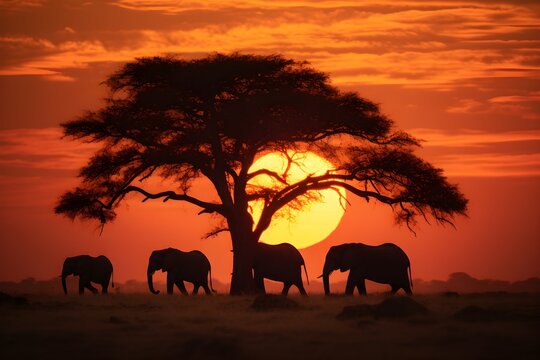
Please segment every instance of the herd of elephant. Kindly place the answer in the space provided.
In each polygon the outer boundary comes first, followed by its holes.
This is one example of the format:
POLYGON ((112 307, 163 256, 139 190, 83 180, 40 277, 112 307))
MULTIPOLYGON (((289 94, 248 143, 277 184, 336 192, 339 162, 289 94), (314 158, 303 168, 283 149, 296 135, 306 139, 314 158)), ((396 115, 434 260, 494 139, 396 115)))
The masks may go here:
MULTIPOLYGON (((349 271, 345 293, 351 296, 356 288, 361 295, 366 295, 365 279, 390 285, 393 294, 402 288, 408 295, 412 294, 412 281, 409 258, 401 248, 391 243, 374 246, 357 243, 349 243, 331 247, 327 253, 322 274, 325 294, 330 294, 329 277, 332 272, 338 269, 342 272, 349 271)), ((188 294, 183 281, 194 284, 193 295, 202 287, 208 296, 214 291, 211 280, 211 266, 207 257, 200 251, 185 252, 171 248, 153 251, 149 258, 147 273, 148 286, 151 293, 158 294, 159 290, 154 290, 153 279, 154 272, 160 270, 167 273, 167 293, 172 295, 175 284, 183 295, 188 294)), ((307 272, 303 257, 293 245, 286 243, 275 245, 258 243, 253 266, 253 275, 258 292, 265 293, 264 278, 284 283, 282 294, 287 295, 291 285, 296 286, 302 295, 307 295, 303 285, 301 268, 303 265, 307 280, 307 272)), ((65 258, 61 276, 64 293, 67 294, 66 277, 72 275, 79 277, 79 294, 83 294, 85 288, 94 293, 98 291, 91 283, 100 284, 105 295, 112 279, 113 267, 109 259, 104 256, 92 257, 87 255, 65 258)))

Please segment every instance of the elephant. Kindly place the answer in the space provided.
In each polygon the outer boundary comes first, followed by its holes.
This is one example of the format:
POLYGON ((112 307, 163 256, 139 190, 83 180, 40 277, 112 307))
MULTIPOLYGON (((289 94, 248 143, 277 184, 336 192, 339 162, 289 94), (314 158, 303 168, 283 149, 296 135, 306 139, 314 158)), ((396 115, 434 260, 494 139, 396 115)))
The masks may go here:
MULTIPOLYGON (((112 280, 113 270, 113 266, 110 260, 105 256, 101 255, 97 257, 93 257, 88 255, 80 255, 78 256, 66 258, 63 265, 61 277, 64 293, 67 294, 66 279, 67 275, 79 276, 79 294, 83 296, 85 287, 86 288, 95 294, 99 291, 92 286, 91 282, 97 283, 101 285, 103 294, 107 294, 110 280, 112 280)), ((114 281, 112 281, 112 286, 114 289, 114 281)))
POLYGON ((253 269, 254 275, 255 285, 258 291, 265 293, 264 278, 276 281, 283 282, 284 286, 282 291, 282 295, 287 295, 290 288, 293 284, 297 287, 302 295, 307 296, 307 294, 302 283, 301 268, 303 264, 308 285, 310 285, 304 260, 299 251, 292 245, 288 243, 283 243, 275 245, 271 245, 262 243, 257 244, 253 269))
POLYGON ((150 292, 154 294, 159 294, 160 290, 155 290, 153 284, 153 275, 155 271, 160 270, 167 273, 167 294, 172 295, 175 284, 183 295, 189 295, 184 285, 184 281, 190 282, 194 285, 193 294, 197 294, 201 285, 208 296, 217 291, 213 289, 211 277, 211 266, 209 261, 203 253, 197 250, 186 252, 172 248, 167 249, 157 250, 153 251, 149 258, 147 273, 148 285, 150 292), (208 285, 208 279, 210 279, 210 288, 208 285))
POLYGON ((399 289, 403 289, 407 295, 412 295, 412 285, 411 268, 409 258, 401 248, 394 244, 390 243, 386 243, 376 246, 372 246, 359 243, 348 243, 343 245, 332 246, 327 253, 322 275, 318 277, 323 277, 324 289, 326 295, 330 295, 329 280, 329 276, 333 271, 338 269, 342 272, 349 270, 349 275, 347 280, 345 294, 352 295, 356 287, 361 295, 366 295, 365 279, 384 284, 390 284, 392 294, 395 294, 399 289))

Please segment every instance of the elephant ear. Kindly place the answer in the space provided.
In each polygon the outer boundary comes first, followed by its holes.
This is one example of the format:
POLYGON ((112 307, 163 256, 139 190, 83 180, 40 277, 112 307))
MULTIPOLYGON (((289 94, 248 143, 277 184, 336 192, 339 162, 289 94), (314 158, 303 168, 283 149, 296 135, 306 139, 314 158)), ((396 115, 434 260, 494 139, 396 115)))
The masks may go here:
POLYGON ((170 253, 163 255, 162 267, 162 271, 171 271, 175 265, 175 264, 177 261, 176 256, 173 255, 175 254, 170 253))
POLYGON ((353 249, 345 249, 341 255, 340 270, 341 272, 345 272, 358 265, 357 256, 357 255, 354 251, 350 251, 353 249))
POLYGON ((79 265, 80 260, 77 258, 70 258, 69 261, 69 267, 73 276, 79 276, 80 274, 80 263, 79 265))

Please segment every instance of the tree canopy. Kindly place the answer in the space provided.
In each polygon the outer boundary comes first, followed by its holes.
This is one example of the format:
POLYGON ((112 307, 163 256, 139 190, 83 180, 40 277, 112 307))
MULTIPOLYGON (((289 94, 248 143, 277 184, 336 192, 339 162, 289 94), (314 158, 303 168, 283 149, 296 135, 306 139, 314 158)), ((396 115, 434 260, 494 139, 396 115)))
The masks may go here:
POLYGON ((397 222, 413 226, 418 217, 442 223, 451 223, 455 215, 466 214, 467 200, 454 185, 448 182, 441 171, 412 153, 419 144, 415 138, 394 128, 393 122, 382 113, 376 104, 352 92, 344 92, 332 85, 326 74, 316 70, 307 63, 290 60, 278 55, 263 56, 236 54, 216 54, 193 60, 165 57, 140 58, 124 65, 104 82, 111 91, 102 109, 87 112, 77 119, 62 124, 65 136, 83 141, 101 143, 102 147, 80 171, 81 184, 61 197, 54 211, 72 218, 96 219, 103 223, 114 220, 118 206, 129 193, 139 193, 144 201, 154 199, 185 201, 199 207, 199 214, 212 213, 222 215, 230 232, 234 250, 232 293, 245 293, 250 289, 250 246, 257 242, 278 211, 313 191, 331 188, 342 188, 367 200, 372 199, 392 207, 397 222), (313 151, 329 160, 336 168, 319 176, 309 175, 300 181, 289 183, 286 176, 267 169, 249 172, 256 158, 270 152, 313 151), (194 179, 206 177, 215 188, 219 201, 193 197, 190 192, 194 179), (176 187, 153 193, 144 188, 145 181, 153 176, 174 181, 176 187), (284 185, 278 188, 259 189, 248 186, 250 179, 265 174, 284 185), (248 202, 263 199, 264 204, 260 220, 254 225, 248 202))

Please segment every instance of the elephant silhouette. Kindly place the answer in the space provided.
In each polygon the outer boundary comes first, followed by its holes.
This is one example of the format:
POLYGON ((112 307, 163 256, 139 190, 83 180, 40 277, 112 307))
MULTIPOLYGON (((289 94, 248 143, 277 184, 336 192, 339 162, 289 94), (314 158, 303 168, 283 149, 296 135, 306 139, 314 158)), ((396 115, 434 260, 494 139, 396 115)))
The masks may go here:
POLYGON ((263 243, 257 244, 253 269, 254 275, 255 285, 259 292, 265 293, 264 278, 280 282, 283 282, 284 286, 282 292, 283 295, 287 295, 289 290, 292 285, 296 286, 302 295, 307 295, 302 282, 301 268, 303 265, 308 285, 309 281, 304 260, 299 251, 292 245, 288 243, 284 243, 276 245, 271 245, 263 243))
MULTIPOLYGON (((113 268, 111 261, 105 256, 101 255, 97 257, 93 257, 88 255, 80 255, 78 256, 66 258, 63 265, 61 277, 62 279, 62 286, 65 294, 67 294, 66 279, 68 275, 79 276, 79 294, 83 296, 85 288, 96 294, 98 290, 92 286, 91 282, 97 283, 101 285, 103 294, 107 294, 109 283, 112 278, 113 268)), ((114 289, 114 282, 112 282, 112 286, 114 289)))
POLYGON ((342 272, 349 271, 345 293, 347 295, 352 295, 356 287, 361 295, 366 295, 365 279, 380 283, 390 285, 392 293, 395 294, 399 289, 403 289, 408 295, 412 295, 412 282, 410 262, 408 257, 404 251, 396 245, 391 243, 386 243, 381 245, 375 246, 366 245, 361 243, 349 243, 341 245, 332 246, 327 253, 322 275, 324 286, 325 295, 330 295, 329 277, 332 272, 338 269, 342 272))
POLYGON ((167 273, 167 294, 173 294, 173 288, 175 284, 183 295, 189 295, 184 285, 184 281, 190 282, 194 285, 193 294, 197 294, 200 287, 202 287, 207 295, 211 295, 215 291, 212 286, 211 275, 211 266, 209 261, 203 253, 197 250, 186 252, 171 248, 156 250, 152 252, 149 258, 147 273, 148 285, 150 292, 154 294, 159 294, 160 290, 155 290, 153 284, 153 275, 155 271, 160 270, 167 273), (210 288, 208 285, 208 279, 210 279, 210 288))

